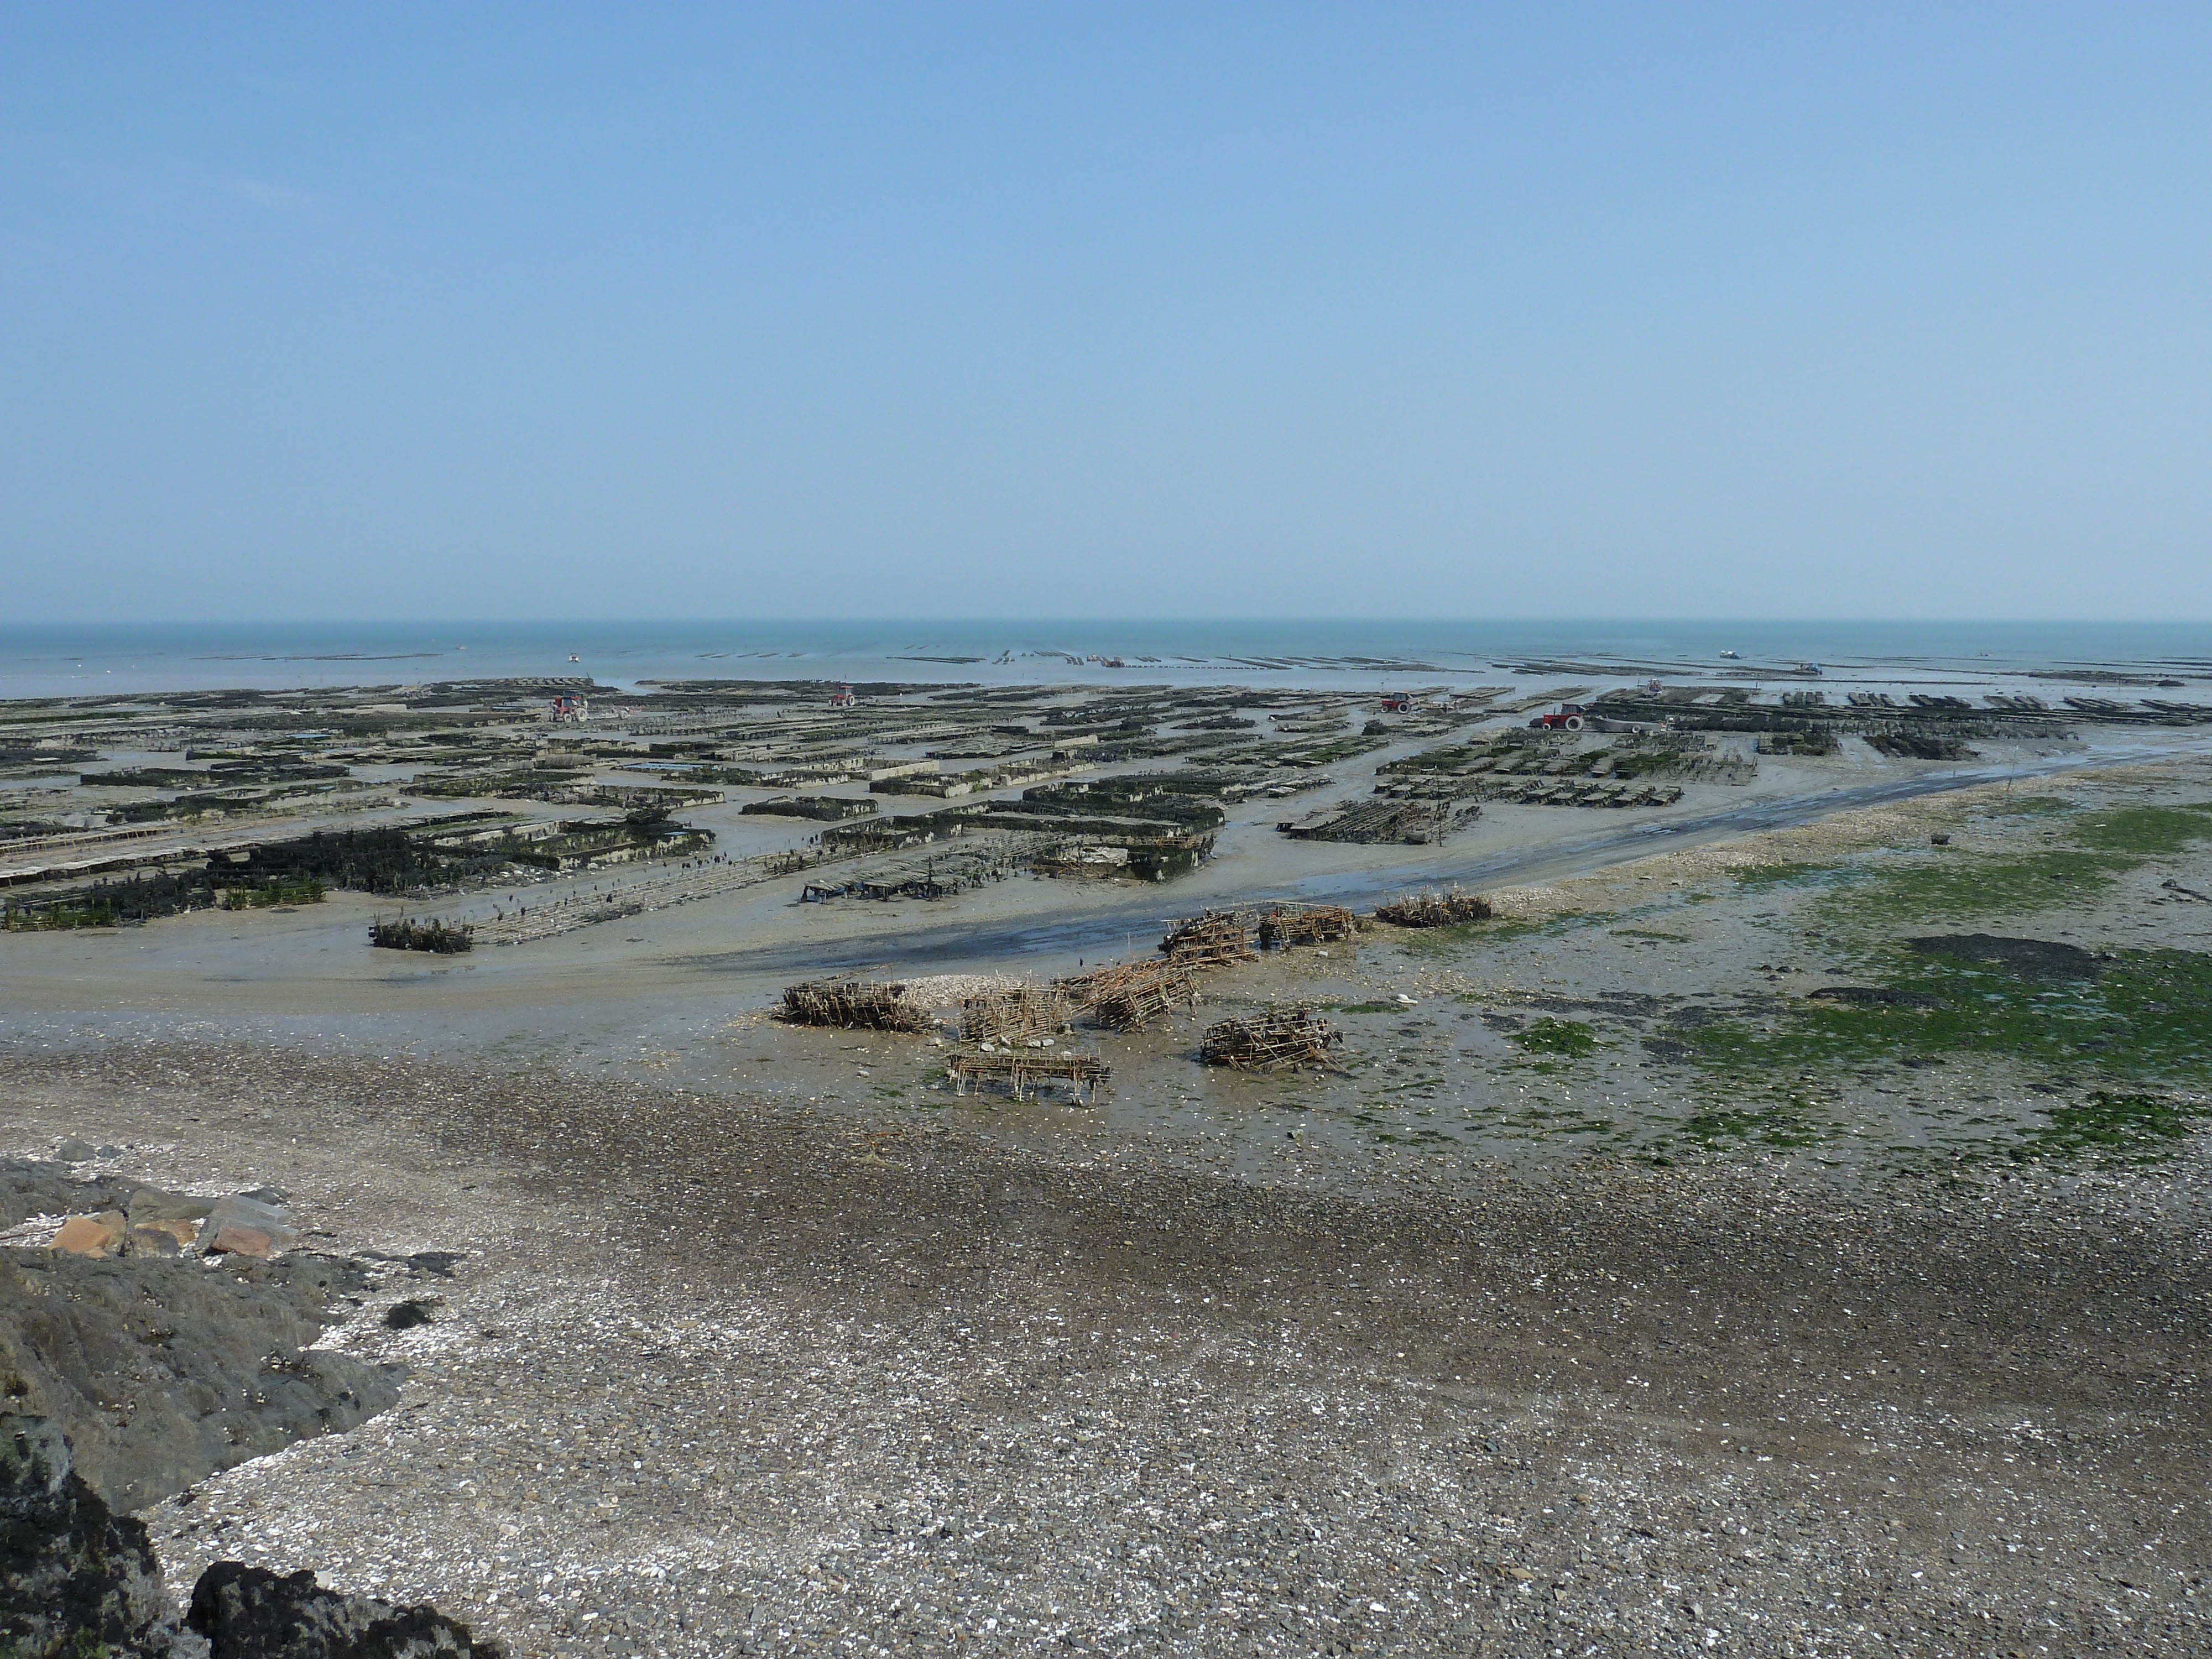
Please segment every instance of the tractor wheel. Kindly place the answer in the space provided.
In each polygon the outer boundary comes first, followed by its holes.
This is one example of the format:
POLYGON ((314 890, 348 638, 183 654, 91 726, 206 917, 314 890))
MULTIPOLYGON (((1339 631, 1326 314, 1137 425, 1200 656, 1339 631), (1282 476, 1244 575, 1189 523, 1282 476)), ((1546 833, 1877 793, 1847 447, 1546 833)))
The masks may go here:
POLYGON ((1565 718, 1562 723, 1565 730, 1571 732, 1579 732, 1583 729, 1584 720, 1581 715, 1571 715, 1565 718))

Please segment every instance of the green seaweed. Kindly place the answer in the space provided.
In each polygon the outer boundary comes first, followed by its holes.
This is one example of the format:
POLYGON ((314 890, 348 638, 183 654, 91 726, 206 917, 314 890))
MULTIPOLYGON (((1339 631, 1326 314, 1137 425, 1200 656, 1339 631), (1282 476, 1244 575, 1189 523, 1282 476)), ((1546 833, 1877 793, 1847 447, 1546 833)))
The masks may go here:
POLYGON ((1418 1079, 1405 1082, 1383 1086, 1376 1092, 1386 1095, 1422 1088, 1431 1088, 1443 1085, 1448 1080, 1441 1075, 1434 1077, 1418 1079))
POLYGON ((1511 1034, 1507 1040, 1529 1053, 1577 1058, 1586 1057, 1601 1045, 1594 1029, 1587 1024, 1545 1017, 1538 1018, 1526 1030, 1511 1034))
POLYGON ((1848 891, 1832 892, 1815 902, 1814 915, 1826 925, 1860 931, 1935 921, 1960 921, 2084 905, 2137 861, 2115 854, 2056 848, 2007 857, 1959 859, 1923 854, 1911 861, 1875 868, 1848 891))
POLYGON ((1565 911, 1540 920, 1495 919, 1413 931, 1404 941, 1404 948, 1410 951, 1433 951, 1468 944, 1506 942, 1534 937, 1558 937, 1579 928, 1619 919, 1615 911, 1565 911))
POLYGON ((2070 838, 2081 846, 2107 853, 2154 855, 2182 852, 2197 841, 2212 837, 2212 802, 2166 806, 2136 806, 2098 813, 2070 827, 2070 838))
POLYGON ((2163 1161, 2191 1133, 2197 1121, 2212 1113, 2212 1106, 2148 1094, 2094 1091, 2079 1105, 2051 1109, 2045 1124, 2007 1151, 2015 1162, 2087 1158, 2105 1167, 2136 1166, 2163 1161))
POLYGON ((1829 884, 1852 879, 1856 872, 1844 866, 1804 862, 1780 862, 1737 867, 1729 872, 1740 889, 1757 892, 1781 887, 1829 884))
POLYGON ((1714 1071, 1759 1075, 1980 1053, 2123 1079, 2212 1079, 2212 956, 2179 950, 2124 951, 2112 957, 2101 978, 2055 987, 1989 965, 1938 956, 1899 964, 1881 977, 1889 989, 1926 1000, 1923 1004, 1806 1001, 1791 1006, 1771 1026, 1728 1020, 1683 1034, 1692 1058, 1714 1071))
MULTIPOLYGON (((2097 812, 2068 826, 2068 845, 2004 855, 1976 855, 1931 849, 1897 862, 1831 874, 1850 881, 1850 891, 1825 894, 1815 902, 1812 916, 1828 926, 1863 932, 1916 923, 1957 921, 2084 906, 2148 857, 2174 854, 2212 836, 2212 802, 2177 805, 2134 806, 2097 812)), ((1771 886, 1810 880, 1820 866, 1758 866, 1738 878, 1771 886)), ((2023 811, 2033 803, 2023 802, 2012 811, 2023 811)))
POLYGON ((325 902, 327 889, 324 881, 308 875, 289 881, 272 877, 258 886, 224 889, 221 908, 232 910, 325 902))
POLYGON ((1705 1111, 1684 1121, 1680 1127, 1689 1137, 1709 1150, 1723 1143, 1754 1141, 1772 1146, 1801 1147, 1816 1144, 1821 1137, 1791 1105, 1774 1104, 1764 1108, 1705 1111))

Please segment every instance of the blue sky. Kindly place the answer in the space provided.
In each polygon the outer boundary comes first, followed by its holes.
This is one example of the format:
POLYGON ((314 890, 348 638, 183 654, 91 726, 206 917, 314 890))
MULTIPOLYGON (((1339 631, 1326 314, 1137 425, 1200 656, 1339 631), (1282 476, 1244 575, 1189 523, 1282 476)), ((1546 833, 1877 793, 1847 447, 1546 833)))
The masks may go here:
POLYGON ((10 6, 0 9, 0 592, 13 619, 736 616, 1465 616, 2212 617, 2211 8, 1711 6, 10 6))

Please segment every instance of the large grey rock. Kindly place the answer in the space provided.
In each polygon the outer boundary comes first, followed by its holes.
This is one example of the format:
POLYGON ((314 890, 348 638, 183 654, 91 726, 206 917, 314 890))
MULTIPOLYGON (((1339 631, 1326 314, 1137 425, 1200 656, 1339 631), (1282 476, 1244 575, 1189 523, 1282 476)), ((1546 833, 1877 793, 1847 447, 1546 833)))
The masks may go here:
POLYGON ((0 1652, 14 1659, 79 1659, 94 1653, 124 1659, 172 1652, 173 1612, 144 1525, 131 1516, 115 1515, 76 1473, 60 1427, 35 1415, 0 1414, 0 1652))
POLYGON ((96 1175, 89 1180, 76 1180, 65 1166, 52 1160, 11 1158, 0 1159, 0 1227, 12 1227, 35 1215, 91 1213, 126 1207, 134 1194, 143 1189, 137 1184, 110 1175, 96 1175))
POLYGON ((473 1639, 469 1628, 425 1606, 403 1607, 320 1588, 310 1570, 286 1576, 234 1562, 219 1562, 206 1569, 194 1589, 188 1619, 191 1629, 209 1640, 211 1659, 496 1659, 502 1650, 491 1642, 473 1639))
POLYGON ((127 1218, 133 1227, 159 1222, 190 1222, 196 1227, 216 1206, 216 1200, 170 1192, 152 1187, 138 1188, 129 1199, 127 1218))
POLYGON ((300 1237, 284 1206, 252 1195, 234 1194, 222 1198, 213 1206, 201 1223, 197 1243, 203 1253, 227 1253, 262 1257, 291 1248, 300 1237))
POLYGON ((68 1442, 58 1425, 40 1417, 0 1413, 0 1655, 9 1659, 501 1659, 501 1649, 427 1606, 401 1607, 319 1589, 311 1571, 284 1576, 234 1562, 217 1562, 203 1574, 192 1594, 187 1630, 179 1630, 145 1526, 132 1516, 117 1514, 75 1473, 68 1442))
POLYGON ((360 1285, 360 1269, 342 1259, 309 1255, 211 1267, 193 1260, 95 1259, 42 1250, 0 1250, 0 1398, 58 1422, 71 1438, 76 1470, 106 1502, 132 1510, 178 1492, 208 1474, 313 1435, 349 1428, 397 1401, 399 1371, 310 1346, 337 1316, 332 1304, 360 1285))

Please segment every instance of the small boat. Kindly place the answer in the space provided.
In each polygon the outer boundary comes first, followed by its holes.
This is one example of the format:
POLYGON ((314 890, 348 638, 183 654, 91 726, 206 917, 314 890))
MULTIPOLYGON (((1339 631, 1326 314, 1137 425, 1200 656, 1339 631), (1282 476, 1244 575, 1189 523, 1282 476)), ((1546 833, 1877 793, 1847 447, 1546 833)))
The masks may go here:
POLYGON ((1729 660, 1740 660, 1740 653, 1734 650, 1723 650, 1719 653, 1720 659, 1729 660))
POLYGON ((572 663, 577 663, 580 661, 580 656, 574 653, 571 653, 567 659, 572 663))

